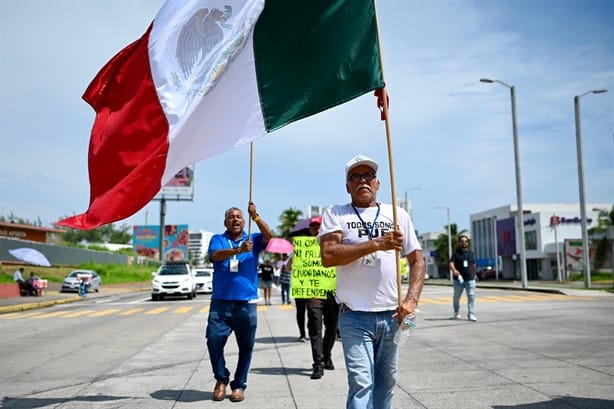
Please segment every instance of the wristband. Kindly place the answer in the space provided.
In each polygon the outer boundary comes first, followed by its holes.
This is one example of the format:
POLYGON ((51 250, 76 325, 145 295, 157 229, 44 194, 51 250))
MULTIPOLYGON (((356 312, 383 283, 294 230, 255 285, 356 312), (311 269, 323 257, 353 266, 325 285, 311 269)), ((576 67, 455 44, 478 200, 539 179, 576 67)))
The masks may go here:
POLYGON ((255 217, 254 216, 252 220, 257 223, 257 222, 261 220, 260 216, 257 213, 255 217))

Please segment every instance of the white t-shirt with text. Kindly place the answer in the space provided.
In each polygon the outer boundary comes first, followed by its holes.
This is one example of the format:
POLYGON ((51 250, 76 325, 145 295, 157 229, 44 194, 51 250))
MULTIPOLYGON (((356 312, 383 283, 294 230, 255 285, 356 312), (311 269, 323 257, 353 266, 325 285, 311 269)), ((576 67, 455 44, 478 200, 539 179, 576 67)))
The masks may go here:
MULTIPOLYGON (((395 250, 374 252, 374 257, 367 256, 360 258, 346 265, 336 266, 336 298, 338 303, 346 304, 350 309, 358 311, 383 311, 396 309, 398 305, 398 299, 395 250)), ((393 229, 393 217, 392 206, 388 204, 381 204, 377 207, 361 208, 346 204, 332 206, 327 209, 323 216, 318 238, 333 232, 342 232, 342 244, 354 244, 373 239, 380 237, 393 229)), ((413 225, 408 213, 404 209, 397 207, 397 219, 400 231, 405 239, 401 258, 421 248, 415 233, 413 225)))

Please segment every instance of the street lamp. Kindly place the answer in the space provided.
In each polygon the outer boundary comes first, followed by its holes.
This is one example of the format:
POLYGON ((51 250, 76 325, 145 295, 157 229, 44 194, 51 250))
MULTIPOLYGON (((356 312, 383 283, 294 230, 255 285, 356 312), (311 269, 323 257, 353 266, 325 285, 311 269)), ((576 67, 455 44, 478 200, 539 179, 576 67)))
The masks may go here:
POLYGON ((405 209, 410 215, 413 221, 413 209, 410 209, 408 197, 408 192, 410 191, 414 191, 421 190, 421 188, 419 187, 413 187, 404 192, 404 199, 405 209))
MULTIPOLYGON (((434 208, 439 209, 445 209, 447 212, 447 224, 448 246, 449 253, 448 262, 448 270, 449 268, 449 260, 451 259, 452 255, 452 240, 451 236, 450 215, 450 207, 448 206, 437 206, 434 208)), ((450 279, 450 281, 453 285, 453 275, 451 271, 449 271, 450 279)))
POLYGON ((607 92, 607 89, 594 89, 574 97, 575 116, 576 138, 577 149, 578 167, 579 193, 581 220, 581 228, 583 252, 583 265, 584 283, 586 288, 591 288, 591 279, 590 258, 588 242, 587 225, 586 221, 587 217, 586 213, 585 192, 583 169, 583 157, 581 132, 580 109, 580 98, 591 93, 596 94, 607 92))
POLYGON ((528 288, 526 265, 525 240, 524 229, 522 191, 519 158, 518 135, 517 127, 516 108, 515 88, 513 85, 509 85, 499 80, 494 80, 486 78, 482 78, 479 82, 488 83, 498 83, 510 89, 511 97, 511 102, 513 129, 513 137, 515 164, 516 186, 518 217, 517 219, 518 241, 520 249, 521 278, 522 288, 528 288))
POLYGON ((497 230, 496 226, 497 222, 497 216, 493 214, 492 219, 492 229, 494 250, 495 266, 495 278, 497 282, 498 280, 499 276, 498 269, 499 271, 498 254, 498 245, 497 230))

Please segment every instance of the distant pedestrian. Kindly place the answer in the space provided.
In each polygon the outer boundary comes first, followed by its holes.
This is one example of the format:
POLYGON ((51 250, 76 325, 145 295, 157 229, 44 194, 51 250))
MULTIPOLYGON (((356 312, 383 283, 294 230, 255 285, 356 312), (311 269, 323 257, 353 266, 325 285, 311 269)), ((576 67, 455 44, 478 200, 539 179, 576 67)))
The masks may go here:
POLYGON ((266 258, 265 263, 261 265, 260 272, 260 287, 263 291, 265 303, 265 305, 271 305, 271 295, 273 282, 274 272, 274 268, 271 264, 270 260, 266 258))
POLYGON ((287 254, 282 254, 282 258, 278 261, 277 266, 280 272, 280 277, 279 277, 281 289, 281 296, 282 304, 291 304, 290 297, 291 272, 288 266, 289 258, 287 254))
POLYGON ((460 235, 458 245, 449 262, 449 267, 453 274, 454 278, 453 282, 454 290, 453 299, 454 319, 460 319, 460 299, 464 289, 465 289, 468 303, 468 320, 473 322, 477 321, 475 314, 476 280, 476 264, 474 254, 469 248, 469 238, 465 235, 460 235))
POLYGON ((19 286, 20 291, 21 293, 26 295, 30 295, 31 289, 30 283, 23 276, 23 272, 24 274, 25 270, 22 266, 19 269, 14 272, 13 277, 14 282, 16 282, 19 286))
MULTIPOLYGON (((299 335, 298 342, 303 342, 303 343, 307 341, 306 330, 306 315, 308 298, 294 298, 296 310, 296 320, 299 331, 299 335)), ((291 275, 292 273, 293 258, 289 258, 288 262, 286 266, 291 275)))

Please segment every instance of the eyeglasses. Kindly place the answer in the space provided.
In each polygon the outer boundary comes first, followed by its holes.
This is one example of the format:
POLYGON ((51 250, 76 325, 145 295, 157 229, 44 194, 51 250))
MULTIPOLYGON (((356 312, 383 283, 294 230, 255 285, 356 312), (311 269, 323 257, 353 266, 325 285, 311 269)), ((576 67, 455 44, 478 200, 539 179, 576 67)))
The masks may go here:
POLYGON ((468 240, 460 240, 460 243, 468 243, 468 240))
POLYGON ((376 174, 373 172, 366 172, 368 173, 358 174, 354 174, 347 176, 347 180, 354 183, 359 182, 362 178, 363 180, 364 177, 365 181, 369 182, 376 178, 376 174))

